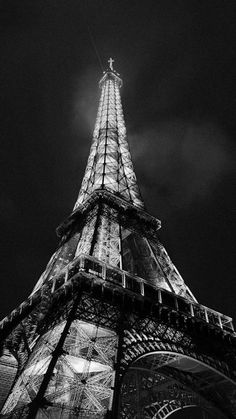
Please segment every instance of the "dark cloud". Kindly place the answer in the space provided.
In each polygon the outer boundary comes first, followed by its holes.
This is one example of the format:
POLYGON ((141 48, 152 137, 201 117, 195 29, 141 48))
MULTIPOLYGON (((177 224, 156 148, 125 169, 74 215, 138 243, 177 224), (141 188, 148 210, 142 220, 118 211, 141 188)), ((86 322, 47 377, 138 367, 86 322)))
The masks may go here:
POLYGON ((99 99, 100 90, 98 88, 97 84, 101 76, 101 72, 99 72, 93 68, 88 68, 85 73, 79 79, 75 80, 73 93, 72 98, 71 111, 72 109, 71 118, 71 125, 74 132, 77 137, 77 143, 81 146, 85 145, 86 151, 86 155, 88 155, 88 149, 87 144, 82 142, 83 141, 78 141, 78 131, 84 133, 84 136, 91 140, 91 135, 93 132, 97 111, 99 99), (96 84, 96 89, 93 88, 96 84))
POLYGON ((194 122, 181 120, 169 120, 164 122, 160 121, 155 128, 151 129, 147 128, 138 133, 134 133, 129 137, 132 148, 132 152, 140 178, 140 185, 147 202, 149 196, 155 197, 155 205, 161 212, 165 216, 176 209, 187 208, 192 205, 197 201, 202 201, 213 195, 215 188, 228 172, 232 171, 233 163, 232 156, 230 152, 229 140, 219 127, 213 123, 201 121, 194 122))

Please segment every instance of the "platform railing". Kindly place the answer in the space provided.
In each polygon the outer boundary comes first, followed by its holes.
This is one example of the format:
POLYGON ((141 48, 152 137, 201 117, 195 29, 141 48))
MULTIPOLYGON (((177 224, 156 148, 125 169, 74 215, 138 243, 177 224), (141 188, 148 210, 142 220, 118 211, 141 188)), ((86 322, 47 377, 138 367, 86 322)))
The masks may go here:
POLYGON ((81 254, 63 269, 59 275, 53 278, 52 283, 52 292, 56 291, 61 286, 80 272, 85 272, 88 274, 94 275, 102 280, 111 282, 116 285, 124 288, 128 291, 146 297, 175 311, 177 311, 196 318, 212 325, 217 326, 227 331, 234 331, 232 320, 232 318, 212 309, 174 294, 168 291, 153 285, 144 279, 137 276, 132 275, 126 271, 107 264, 91 256, 81 254))
POLYGON ((153 302, 164 306, 178 312, 218 327, 229 332, 234 332, 233 322, 231 318, 221 313, 202 305, 172 293, 164 289, 154 285, 142 278, 132 275, 126 271, 107 264, 89 255, 80 254, 71 262, 62 269, 60 273, 50 278, 49 281, 45 282, 39 290, 32 294, 14 310, 0 322, 0 331, 8 321, 10 322, 28 306, 32 305, 37 299, 39 295, 43 296, 46 290, 52 293, 56 292, 60 288, 66 285, 72 278, 74 279, 83 272, 90 275, 94 276, 102 281, 112 283, 112 284, 125 289, 129 292, 148 298, 153 302))

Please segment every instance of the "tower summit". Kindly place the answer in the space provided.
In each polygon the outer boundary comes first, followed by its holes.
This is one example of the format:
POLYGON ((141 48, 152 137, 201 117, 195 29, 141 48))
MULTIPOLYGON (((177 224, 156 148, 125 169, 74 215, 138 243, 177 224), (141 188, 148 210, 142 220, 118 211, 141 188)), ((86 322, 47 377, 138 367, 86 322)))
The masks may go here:
POLYGON ((77 200, 72 213, 57 229, 60 240, 59 247, 53 255, 30 296, 0 323, 1 345, 3 355, 0 359, 0 368, 4 373, 5 402, 2 409, 2 418, 121 419, 141 418, 150 419, 166 418, 174 411, 196 405, 206 411, 210 418, 236 418, 236 387, 235 336, 231 318, 198 303, 157 237, 161 222, 146 211, 138 186, 129 150, 120 96, 122 80, 113 67, 114 60, 110 58, 108 67, 99 83, 101 94, 92 142, 85 173, 77 200), (12 373, 17 362, 17 375, 12 373))

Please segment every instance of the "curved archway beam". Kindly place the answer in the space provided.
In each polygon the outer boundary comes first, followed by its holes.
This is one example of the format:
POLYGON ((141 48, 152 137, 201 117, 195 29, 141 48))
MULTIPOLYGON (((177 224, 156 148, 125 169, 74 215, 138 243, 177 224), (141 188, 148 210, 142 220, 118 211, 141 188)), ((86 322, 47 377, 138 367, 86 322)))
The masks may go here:
MULTIPOLYGON (((236 385, 223 374, 203 362, 193 358, 187 355, 179 354, 173 351, 153 351, 140 356, 133 362, 128 371, 133 373, 138 372, 147 380, 149 375, 149 384, 152 389, 151 381, 153 380, 153 388, 155 387, 159 398, 157 402, 162 403, 165 399, 171 402, 170 384, 178 385, 179 396, 173 395, 177 404, 181 402, 185 398, 189 404, 189 398, 192 397, 195 404, 200 407, 204 407, 207 411, 211 411, 220 418, 225 418, 223 411, 227 414, 234 405, 234 391, 236 391, 236 385), (165 377, 168 381, 159 380, 160 375, 165 377), (219 410, 220 405, 224 408, 219 410)), ((127 386, 126 391, 131 392, 131 399, 133 389, 131 385, 130 390, 127 386)), ((149 408, 143 405, 142 409, 149 408)), ((150 408, 154 404, 150 403, 150 408)))

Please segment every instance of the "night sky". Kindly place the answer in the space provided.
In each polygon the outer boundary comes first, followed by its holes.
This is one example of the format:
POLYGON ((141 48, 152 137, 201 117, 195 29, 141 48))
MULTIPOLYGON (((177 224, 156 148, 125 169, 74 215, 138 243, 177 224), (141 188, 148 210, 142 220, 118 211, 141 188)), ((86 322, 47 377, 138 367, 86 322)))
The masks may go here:
POLYGON ((236 318, 233 246, 233 148, 236 131, 235 113, 236 109, 236 45, 235 26, 236 10, 235 1, 150 0, 142 1, 87 0, 8 1, 1 1, 0 91, 2 107, 0 128, 1 136, 1 279, 0 308, 2 317, 27 297, 57 245, 55 228, 71 211, 79 190, 89 150, 99 97, 98 82, 102 74, 99 56, 104 68, 110 55, 115 59, 114 67, 123 77, 122 99, 130 146, 138 181, 148 210, 162 221, 161 239, 189 287, 201 303, 236 318))

